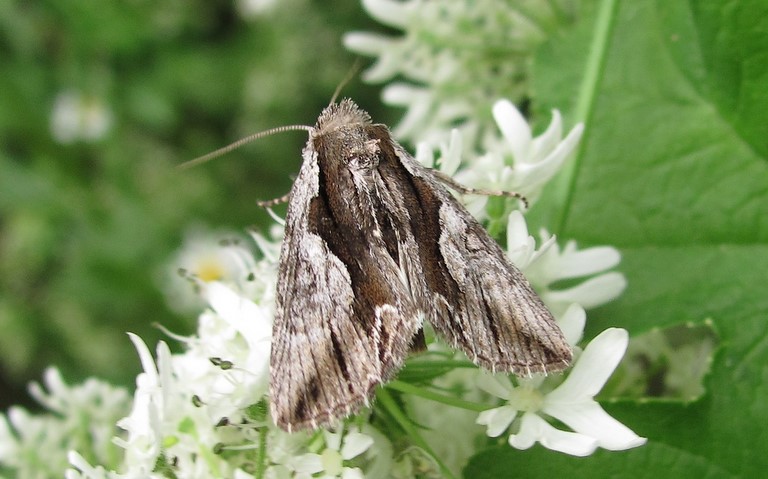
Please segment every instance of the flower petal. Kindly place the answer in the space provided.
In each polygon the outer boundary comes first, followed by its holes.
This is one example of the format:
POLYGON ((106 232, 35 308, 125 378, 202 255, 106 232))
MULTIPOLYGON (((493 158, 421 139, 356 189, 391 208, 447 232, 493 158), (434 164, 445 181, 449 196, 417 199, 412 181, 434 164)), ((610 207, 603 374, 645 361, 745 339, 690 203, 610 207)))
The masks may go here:
POLYGON ((528 157, 531 140, 531 131, 527 122, 514 105, 509 100, 499 100, 494 105, 492 110, 493 116, 500 130, 511 148, 515 162, 525 161, 528 157))
POLYGON ((384 52, 379 57, 375 63, 365 71, 362 75, 363 80, 369 83, 380 83, 388 80, 400 72, 400 68, 399 57, 389 52, 384 52))
POLYGON ((528 234, 527 224, 521 212, 517 210, 513 210, 508 217, 507 232, 507 255, 511 262, 521 269, 525 269, 530 262, 535 250, 535 239, 528 234))
POLYGON ((417 131, 427 122, 430 112, 432 100, 430 91, 424 88, 420 88, 403 83, 391 83, 384 88, 381 95, 384 103, 397 106, 404 106, 408 108, 406 113, 396 128, 393 133, 395 137, 402 137, 410 132, 417 131))
MULTIPOLYGON (((174 383, 173 379, 172 356, 169 347, 164 341, 159 341, 157 348, 157 363, 160 381, 161 407, 166 408, 171 407, 173 403, 172 395, 179 392, 174 390, 172 386, 174 383)), ((165 418, 170 416, 171 411, 163 411, 165 418)))
POLYGON ((341 447, 342 439, 342 432, 334 432, 327 430, 323 430, 323 434, 325 441, 326 447, 334 450, 339 451, 341 447))
POLYGON ((393 45, 393 41, 388 36, 365 32, 348 32, 343 37, 343 45, 348 49, 362 55, 371 56, 379 55, 380 53, 385 51, 393 45))
POLYGON ((353 431, 345 435, 343 445, 340 451, 341 455, 344 460, 349 460, 361 454, 370 448, 373 443, 373 438, 365 434, 353 431))
POLYGON ((592 278, 571 288, 557 291, 549 291, 544 294, 545 303, 549 302, 558 303, 578 303, 586 309, 590 309, 606 303, 618 297, 626 287, 627 283, 625 277, 621 274, 617 272, 609 272, 592 278))
POLYGON ((552 119, 546 130, 532 141, 531 150, 531 158, 543 158, 546 154, 546 152, 552 151, 558 144, 561 140, 562 136, 562 117, 558 109, 554 109, 552 112, 552 119))
POLYGON ((619 264, 621 257, 620 253, 615 248, 606 246, 600 247, 594 247, 576 251, 575 243, 569 242, 562 254, 553 266, 556 271, 552 271, 553 279, 561 279, 576 278, 591 275, 611 268, 619 264))
MULTIPOLYGON (((573 127, 566 137, 555 146, 555 149, 551 151, 547 154, 547 159, 541 161, 553 161, 557 163, 563 162, 573 151, 579 143, 582 133, 584 133, 584 123, 580 123, 573 127), (554 157, 556 160, 549 160, 554 157)), ((543 149, 535 152, 539 154, 543 153, 548 150, 543 149)), ((535 149, 538 145, 534 145, 535 149)))
POLYGON ((555 417, 577 432, 596 439, 600 447, 610 450, 624 450, 642 445, 646 442, 645 438, 640 437, 631 430, 605 412, 597 402, 592 401, 575 404, 558 404, 545 407, 543 411, 555 417))
POLYGON ((383 24, 395 28, 403 29, 406 26, 414 7, 410 2, 406 3, 397 1, 387 0, 363 0, 363 6, 370 16, 374 18, 383 24))
POLYGON ((563 140, 558 143, 554 150, 549 153, 545 161, 553 161, 556 163, 560 163, 566 159, 572 152, 578 144, 583 133, 584 127, 584 123, 580 123, 575 126, 563 140))
POLYGON ((313 474, 323 470, 321 455, 312 453, 306 453, 292 458, 287 465, 297 473, 304 473, 313 474))
MULTIPOLYGON (((0 414, 0 461, 10 465, 12 459, 18 457, 19 448, 18 443, 5 416, 0 414)), ((11 408, 12 411, 15 408, 11 408)))
POLYGON ((582 129, 580 124, 574 130, 579 134, 573 137, 573 142, 568 142, 572 135, 567 138, 561 143, 553 151, 543 158, 536 157, 533 153, 529 153, 528 161, 515 161, 515 169, 518 175, 516 181, 520 189, 527 191, 535 191, 539 189, 557 173, 566 161, 578 143, 582 129))
POLYGON ((539 442, 546 448, 577 456, 587 456, 596 450, 597 444, 596 440, 578 433, 563 431, 554 428, 543 419, 534 413, 527 413, 522 417, 520 432, 509 437, 509 444, 518 449, 529 449, 535 442, 539 442))
POLYGON ((435 166, 434 152, 432 148, 428 143, 424 142, 419 142, 416 146, 416 152, 414 156, 417 162, 429 168, 434 168, 435 166))
POLYGON ((232 327, 243 334, 249 345, 254 346, 264 340, 271 338, 272 331, 272 315, 269 308, 257 305, 252 301, 238 294, 228 286, 219 282, 212 282, 205 285, 204 294, 211 307, 232 327))
POLYGON ((98 470, 92 466, 82 455, 75 451, 69 451, 67 454, 67 458, 69 463, 76 468, 86 475, 86 477, 96 476, 98 470))
POLYGON ((612 373, 625 353, 628 343, 628 334, 626 330, 617 328, 609 328, 592 340, 576 362, 574 367, 563 383, 545 397, 545 407, 549 404, 571 404, 589 400, 598 393, 612 373))
POLYGON ((343 479, 364 479, 364 476, 360 468, 347 468, 349 467, 343 469, 341 477, 343 479))
POLYGON ((568 344, 574 347, 582 338, 586 320, 586 314, 584 308, 576 303, 572 303, 561 317, 557 319, 557 323, 564 335, 568 344))
POLYGON ((143 369, 146 374, 147 380, 152 384, 157 384, 158 380, 158 372, 153 358, 147 346, 139 336, 133 333, 128 332, 129 337, 137 351, 143 369))
POLYGON ((497 375, 481 372, 476 378, 476 384, 479 388, 492 395, 505 400, 509 399, 510 392, 514 389, 508 377, 502 374, 497 375))
POLYGON ((440 167, 440 171, 448 175, 454 175, 460 166, 462 149, 462 137, 458 129, 453 129, 451 132, 449 143, 441 152, 440 167))
POLYGON ((517 415, 518 411, 514 408, 510 406, 503 406, 501 407, 487 410, 480 413, 476 421, 476 424, 488 426, 486 434, 490 437, 498 437, 511 426, 510 425, 517 415))

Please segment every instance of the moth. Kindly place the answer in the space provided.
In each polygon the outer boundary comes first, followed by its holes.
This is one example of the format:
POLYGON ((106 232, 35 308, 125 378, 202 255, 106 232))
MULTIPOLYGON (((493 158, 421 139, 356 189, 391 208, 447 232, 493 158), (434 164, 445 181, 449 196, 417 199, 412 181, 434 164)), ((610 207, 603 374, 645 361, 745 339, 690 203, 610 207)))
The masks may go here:
POLYGON ((555 320, 519 270, 507 258, 503 250, 444 186, 448 179, 416 162, 392 137, 386 125, 372 123, 369 115, 348 98, 328 106, 309 130, 309 138, 303 150, 303 164, 289 194, 284 239, 280 255, 270 370, 271 415, 278 426, 288 431, 319 427, 368 405, 376 387, 394 377, 411 349, 424 349, 423 320, 428 321, 442 338, 484 369, 525 374, 563 370, 571 361, 571 351, 555 320))

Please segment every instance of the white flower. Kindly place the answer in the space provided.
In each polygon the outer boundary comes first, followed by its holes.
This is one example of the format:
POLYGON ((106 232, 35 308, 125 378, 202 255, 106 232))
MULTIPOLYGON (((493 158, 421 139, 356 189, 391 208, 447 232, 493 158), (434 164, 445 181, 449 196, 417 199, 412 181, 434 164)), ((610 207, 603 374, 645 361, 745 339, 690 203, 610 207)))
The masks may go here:
POLYGON ((363 6, 370 15, 383 24, 403 32, 402 36, 396 37, 364 32, 349 32, 343 39, 347 48, 360 54, 377 57, 376 63, 364 73, 364 80, 375 83, 384 83, 400 75, 412 83, 389 84, 383 91, 384 102, 408 108, 405 118, 393 131, 401 139, 424 141, 436 146, 453 126, 459 125, 469 145, 474 145, 477 133, 485 130, 490 125, 485 110, 498 97, 520 99, 526 93, 531 54, 567 17, 546 2, 530 2, 523 10, 513 4, 491 0, 455 0, 450 2, 374 0, 363 0, 363 6))
MULTIPOLYGON (((529 125, 516 108, 508 100, 498 100, 492 109, 500 132, 486 135, 482 154, 463 151, 467 143, 464 139, 470 126, 464 124, 464 131, 452 130, 449 140, 428 139, 417 144, 416 159, 425 166, 435 168, 464 185, 472 188, 494 192, 506 191, 520 193, 531 203, 537 198, 544 186, 559 170, 577 146, 583 131, 583 124, 578 124, 562 139, 562 119, 556 110, 553 114, 553 119, 547 130, 534 139, 529 125), (433 144, 439 144, 441 156, 435 161, 433 144), (462 166, 462 157, 468 157, 462 166)), ((466 195, 463 199, 468 210, 478 219, 484 219, 487 215, 485 209, 489 197, 485 195, 466 195)), ((410 122, 422 122, 421 118, 410 119, 411 111, 403 120, 403 124, 410 122)))
MULTIPOLYGON (((456 175, 456 180, 472 187, 495 191, 512 191, 520 193, 532 202, 539 196, 543 187, 560 169, 579 143, 583 130, 583 124, 577 124, 564 139, 562 135, 562 119, 557 109, 553 113, 553 118, 547 130, 535 139, 528 123, 512 103, 507 100, 498 100, 493 107, 493 115, 502 136, 495 134, 486 136, 484 147, 486 153, 467 162, 467 168, 456 175)), ((469 205, 470 211, 482 210, 487 201, 487 197, 476 197, 471 201, 480 205, 469 205)))
POLYGON ((112 114, 108 108, 101 99, 94 96, 87 96, 75 91, 66 91, 59 94, 55 101, 51 117, 51 131, 56 141, 65 144, 81 141, 92 142, 103 138, 112 126, 112 114))
POLYGON ((322 431, 326 447, 319 453, 309 453, 294 457, 288 462, 288 467, 296 472, 295 478, 308 478, 312 477, 354 479, 364 477, 361 469, 349 467, 343 463, 359 456, 369 449, 374 442, 373 438, 353 428, 344 434, 338 432, 322 431), (315 475, 322 472, 321 476, 315 475))
POLYGON ((436 169, 449 176, 453 176, 459 169, 461 162, 463 144, 462 135, 458 130, 454 129, 451 133, 449 140, 447 144, 443 143, 440 146, 440 156, 437 162, 434 158, 433 149, 427 142, 418 142, 415 158, 426 167, 436 169))
POLYGON ((619 263, 621 258, 620 254, 614 247, 602 246, 578 250, 575 242, 570 241, 561 249, 546 231, 541 232, 542 246, 537 250, 535 239, 529 235, 524 217, 521 213, 513 211, 508 218, 507 237, 508 256, 513 263, 525 272, 526 277, 534 285, 544 301, 558 317, 572 304, 577 303, 588 310, 617 298, 626 287, 626 280, 621 273, 608 271, 619 263), (556 289, 554 285, 563 279, 588 278, 582 282, 564 289, 556 289))
MULTIPOLYGON (((145 344, 136 335, 129 335, 139 354, 144 372, 137 377, 137 386, 131 413, 116 424, 125 431, 125 437, 117 437, 112 440, 126 451, 120 478, 163 477, 157 471, 157 461, 173 457, 179 470, 198 477, 235 475, 242 478, 247 473, 234 467, 237 461, 228 462, 228 457, 210 454, 219 445, 233 444, 235 451, 257 448, 253 427, 216 427, 222 417, 230 418, 233 424, 240 424, 245 417, 245 409, 260 400, 266 393, 271 332, 271 314, 268 307, 256 305, 251 301, 240 296, 223 284, 215 282, 205 285, 204 291, 214 310, 201 315, 199 337, 183 338, 189 348, 184 353, 173 355, 163 341, 158 345, 156 362, 145 344), (215 357, 219 358, 218 367, 210 359, 215 357), (226 362, 231 366, 221 367, 226 362)), ((71 477, 119 477, 103 468, 90 466, 81 455, 70 455, 71 464, 77 468, 69 473, 71 477)))
POLYGON ((624 450, 642 445, 646 441, 606 413, 593 398, 601 389, 618 364, 627 347, 628 337, 626 330, 611 328, 598 335, 579 356, 567 378, 553 390, 549 391, 542 387, 545 377, 538 375, 528 379, 521 378, 515 387, 506 376, 482 376, 479 385, 486 391, 507 401, 505 405, 481 413, 476 422, 488 426, 487 434, 492 437, 499 436, 510 427, 516 419, 517 432, 509 436, 510 445, 519 449, 527 449, 537 442, 548 448, 576 456, 590 455, 598 446, 610 450, 624 450), (546 421, 546 417, 555 418, 570 428, 574 432, 558 430, 546 421))
POLYGON ((382 93, 383 102, 390 105, 408 108, 403 118, 393 130, 393 134, 396 138, 411 139, 418 137, 419 142, 433 146, 439 144, 445 140, 450 125, 456 124, 459 117, 463 119, 459 128, 462 134, 470 139, 469 144, 474 143, 471 139, 475 137, 481 127, 481 123, 475 119, 474 110, 477 106, 461 98, 450 101, 438 102, 435 93, 425 88, 403 83, 394 83, 386 86, 382 93))
MULTIPOLYGON (((182 314, 200 310, 205 302, 200 298, 198 283, 222 282, 234 288, 246 297, 267 300, 271 298, 274 287, 276 272, 274 266, 275 261, 255 261, 252 253, 247 247, 245 238, 232 233, 205 231, 199 228, 193 228, 186 236, 183 245, 172 260, 167 264, 159 278, 161 286, 165 291, 169 306, 182 314), (184 276, 178 274, 180 270, 184 276)), ((265 253, 272 253, 273 244, 260 236, 253 236, 259 246, 265 249, 265 253)))
POLYGON ((180 376, 184 377, 206 403, 212 415, 218 417, 235 415, 237 411, 259 401, 267 392, 269 360, 271 348, 272 318, 272 304, 258 305, 223 284, 216 282, 205 286, 204 293, 214 311, 205 313, 201 316, 198 337, 189 342, 189 349, 185 354, 177 356, 174 364, 180 376), (210 358, 219 358, 233 364, 232 368, 223 370, 210 364, 210 358))
POLYGON ((133 407, 129 415, 116 424, 128 434, 125 438, 115 438, 115 443, 125 449, 125 462, 129 477, 149 477, 154 468, 161 450, 161 446, 165 436, 175 429, 174 424, 169 431, 170 416, 185 410, 175 410, 171 401, 175 399, 169 379, 170 352, 166 344, 162 342, 158 345, 158 369, 145 343, 136 335, 129 333, 130 338, 137 350, 142 364, 143 372, 137 376, 133 407))
POLYGON ((551 179, 578 144, 585 126, 579 122, 563 139, 562 132, 562 119, 558 110, 553 110, 552 120, 546 131, 534 139, 531 130, 526 120, 515 106, 509 100, 499 100, 494 104, 493 113, 494 118, 506 142, 497 143, 499 153, 510 155, 515 168, 515 178, 517 185, 510 185, 529 195, 541 188, 547 181, 551 179))

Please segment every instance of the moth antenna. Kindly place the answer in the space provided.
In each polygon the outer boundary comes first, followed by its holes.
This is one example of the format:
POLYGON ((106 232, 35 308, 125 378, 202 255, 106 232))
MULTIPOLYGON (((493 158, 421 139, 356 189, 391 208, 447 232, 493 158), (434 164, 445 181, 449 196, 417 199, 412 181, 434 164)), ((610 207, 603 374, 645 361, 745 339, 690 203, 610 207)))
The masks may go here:
POLYGON ((439 170, 433 169, 429 169, 436 179, 459 193, 465 194, 487 196, 494 196, 515 198, 521 201, 524 207, 523 209, 527 210, 529 206, 528 199, 519 192, 501 191, 497 191, 478 189, 469 187, 462 184, 449 175, 439 170))
POLYGON ((274 128, 256 133, 243 138, 231 144, 204 155, 189 161, 182 163, 176 167, 180 169, 187 169, 214 159, 253 141, 266 136, 287 131, 294 131, 301 130, 310 132, 314 131, 313 127, 302 125, 288 125, 274 128))
POLYGON ((361 67, 361 61, 359 57, 336 88, 330 101, 328 105, 334 104, 337 98, 344 86, 349 83, 354 76, 358 73, 361 67))

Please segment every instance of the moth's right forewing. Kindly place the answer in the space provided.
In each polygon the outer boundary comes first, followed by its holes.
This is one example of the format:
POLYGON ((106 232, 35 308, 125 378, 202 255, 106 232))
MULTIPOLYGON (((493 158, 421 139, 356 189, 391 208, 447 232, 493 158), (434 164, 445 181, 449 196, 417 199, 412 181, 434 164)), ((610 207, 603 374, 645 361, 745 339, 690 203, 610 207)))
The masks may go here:
POLYGON ((455 313, 447 332, 448 337, 452 336, 463 348, 470 358, 489 370, 511 371, 520 374, 563 370, 570 362, 571 350, 553 317, 521 272, 512 264, 498 245, 476 221, 462 208, 446 203, 439 209, 444 231, 440 238, 440 249, 445 259, 445 267, 461 291, 455 305, 455 313))
POLYGON ((494 371, 510 371, 520 374, 563 370, 570 362, 571 350, 551 314, 523 275, 509 260, 501 248, 459 202, 447 191, 430 170, 419 164, 398 145, 396 154, 411 176, 410 181, 420 200, 420 221, 413 225, 412 230, 418 244, 418 253, 422 267, 421 277, 425 290, 415 297, 426 298, 420 305, 435 328, 450 344, 460 347, 470 358, 485 368, 494 371))

